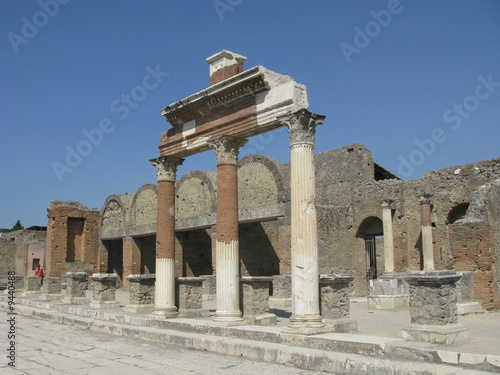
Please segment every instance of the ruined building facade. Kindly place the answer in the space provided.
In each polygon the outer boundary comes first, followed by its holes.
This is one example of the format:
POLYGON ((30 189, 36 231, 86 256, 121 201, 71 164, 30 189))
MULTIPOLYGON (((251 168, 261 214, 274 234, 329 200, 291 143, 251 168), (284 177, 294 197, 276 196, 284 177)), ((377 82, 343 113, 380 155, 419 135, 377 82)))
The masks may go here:
MULTIPOLYGON (((316 177, 316 204, 318 229, 319 269, 321 274, 341 273, 354 276, 353 290, 356 295, 367 295, 368 278, 380 276, 384 271, 382 209, 381 200, 392 200, 392 209, 396 272, 422 269, 420 198, 423 194, 431 194, 433 242, 435 269, 451 269, 474 272, 476 298, 488 309, 500 307, 499 283, 500 225, 500 158, 428 172, 423 178, 404 181, 374 162, 370 150, 357 143, 315 155, 316 177)), ((248 155, 238 162, 239 231, 241 270, 241 276, 269 276, 290 273, 290 166, 263 155, 248 155)), ((101 212, 100 234, 102 259, 108 259, 109 271, 119 273, 124 281, 129 273, 155 273, 155 237, 157 189, 155 184, 146 184, 134 194, 108 196, 101 212)), ((215 257, 214 235, 216 230, 217 174, 215 170, 188 172, 176 182, 176 227, 175 268, 177 276, 197 276, 215 273, 215 257)))

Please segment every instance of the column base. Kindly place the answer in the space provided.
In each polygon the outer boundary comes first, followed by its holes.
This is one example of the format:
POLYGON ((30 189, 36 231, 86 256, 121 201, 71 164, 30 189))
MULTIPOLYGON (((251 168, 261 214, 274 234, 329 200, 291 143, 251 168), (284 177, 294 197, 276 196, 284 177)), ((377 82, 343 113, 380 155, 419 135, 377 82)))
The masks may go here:
POLYGON ((120 306, 120 304, 116 301, 91 301, 89 305, 91 307, 93 307, 103 309, 108 309, 119 308, 120 306))
POLYGON ((179 317, 186 318, 192 318, 209 317, 210 315, 210 311, 206 309, 179 309, 179 317))
POLYGON ((122 309, 126 312, 135 313, 152 313, 154 310, 154 304, 128 304, 122 309))
POLYGON ((222 326, 234 326, 247 324, 244 320, 241 312, 225 313, 227 312, 217 312, 216 310, 214 317, 212 318, 211 325, 222 326))
POLYGON ((66 297, 62 299, 62 303, 65 304, 72 304, 81 305, 88 304, 89 302, 87 298, 85 297, 66 297))
POLYGON ((288 326, 283 328, 280 332, 287 333, 309 335, 331 332, 333 331, 333 326, 327 326, 321 316, 322 315, 309 315, 297 316, 292 315, 289 322, 288 326))
POLYGON ((469 336, 469 329, 461 324, 453 324, 440 326, 436 325, 426 325, 412 324, 402 329, 402 338, 414 341, 423 341, 432 343, 450 345, 459 344, 467 340, 469 336))
POLYGON ((150 314, 150 318, 155 319, 166 319, 177 318, 179 315, 178 311, 176 307, 172 307, 174 308, 155 308, 153 312, 150 314))
POLYGON ((405 294, 398 295, 370 295, 367 297, 368 301, 368 309, 371 310, 375 309, 376 310, 396 310, 409 307, 409 295, 405 294))

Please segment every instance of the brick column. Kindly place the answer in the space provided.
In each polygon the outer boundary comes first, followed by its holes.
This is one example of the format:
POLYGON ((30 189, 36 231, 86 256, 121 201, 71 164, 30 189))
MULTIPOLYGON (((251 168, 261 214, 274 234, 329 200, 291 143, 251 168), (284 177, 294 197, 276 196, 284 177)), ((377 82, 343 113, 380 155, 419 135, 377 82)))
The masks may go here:
POLYGON ((216 245, 216 297, 217 309, 214 316, 213 321, 224 325, 237 324, 243 321, 240 306, 239 286, 240 276, 239 242, 238 227, 238 197, 237 164, 239 150, 247 141, 243 139, 229 136, 223 136, 208 142, 209 146, 215 149, 217 160, 217 222, 216 245))
POLYGON ((394 273, 394 253, 393 238, 392 215, 392 200, 381 200, 382 208, 383 227, 384 241, 384 273, 394 273))
POLYGON ((420 197, 421 212, 422 238, 423 264, 423 270, 434 270, 433 245, 432 233, 431 210, 431 205, 430 201, 432 196, 429 194, 425 194, 420 197))
POLYGON ((279 118, 283 125, 288 127, 290 135, 291 161, 291 263, 292 289, 292 315, 285 332, 309 334, 325 331, 325 325, 320 313, 317 232, 317 222, 315 204, 315 172, 314 161, 315 129, 317 125, 322 124, 325 117, 311 113, 306 110, 301 110, 293 114, 279 118))
POLYGON ((175 188, 176 170, 178 165, 182 164, 183 159, 171 156, 160 156, 160 158, 149 160, 157 169, 158 184, 157 201, 156 259, 155 305, 154 317, 168 318, 177 316, 178 312, 175 303, 175 188))
POLYGON ((141 257, 140 250, 135 240, 132 237, 128 236, 123 238, 123 290, 129 290, 129 281, 127 277, 132 274, 140 274, 141 257))

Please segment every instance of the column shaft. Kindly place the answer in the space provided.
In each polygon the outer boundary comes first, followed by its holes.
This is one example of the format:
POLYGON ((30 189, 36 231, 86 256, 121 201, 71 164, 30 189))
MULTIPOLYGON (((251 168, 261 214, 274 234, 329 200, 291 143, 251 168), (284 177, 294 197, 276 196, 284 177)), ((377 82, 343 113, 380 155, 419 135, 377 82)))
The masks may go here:
POLYGON ((431 210, 431 206, 429 198, 425 197, 421 197, 421 215, 422 233, 421 231, 422 239, 423 263, 423 270, 434 270, 433 245, 432 233, 431 210))
POLYGON ((392 215, 392 211, 391 207, 389 203, 383 203, 383 209, 382 213, 383 221, 384 243, 384 267, 385 273, 390 273, 394 272, 394 255, 393 236, 392 215))

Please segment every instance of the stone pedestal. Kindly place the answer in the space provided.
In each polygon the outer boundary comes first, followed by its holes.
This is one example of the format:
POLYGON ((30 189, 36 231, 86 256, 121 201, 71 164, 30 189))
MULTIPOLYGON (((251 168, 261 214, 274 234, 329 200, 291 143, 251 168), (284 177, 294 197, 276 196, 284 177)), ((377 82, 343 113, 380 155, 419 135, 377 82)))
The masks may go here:
POLYGON ((410 307, 411 325, 404 328, 402 332, 402 337, 409 340, 426 341, 433 343, 450 345, 460 343, 468 339, 468 329, 461 324, 457 324, 457 297, 456 284, 461 276, 455 271, 414 271, 408 273, 405 279, 408 283, 410 287, 410 307))
POLYGON ((485 311, 482 306, 480 302, 475 299, 474 284, 474 276, 472 271, 462 271, 457 273, 463 277, 457 282, 457 314, 462 315, 472 314, 477 313, 484 313, 485 311))
POLYGON ((86 272, 68 272, 65 274, 66 284, 66 294, 62 301, 63 303, 68 304, 87 304, 88 302, 86 297, 86 293, 88 281, 88 276, 86 272))
POLYGON ((42 294, 39 298, 44 301, 58 300, 62 300, 62 278, 58 277, 45 277, 43 281, 42 290, 42 294))
POLYGON ((209 311, 202 308, 203 302, 203 285, 204 279, 200 277, 179 277, 177 280, 177 301, 179 316, 188 318, 201 317, 209 317, 209 311))
POLYGON ((272 277, 257 277, 245 276, 241 278, 241 302, 244 320, 253 325, 269 325, 276 324, 277 318, 275 314, 269 313, 269 290, 272 277))
POLYGON ((36 297, 40 296, 42 292, 41 293, 42 278, 37 276, 28 276, 24 277, 24 289, 22 293, 21 294, 22 297, 36 297))
POLYGON ((124 311, 135 313, 149 313, 154 310, 155 288, 155 274, 132 274, 127 277, 129 287, 130 303, 124 307, 124 311))
POLYGON ((90 307, 105 308, 117 308, 120 306, 116 299, 116 290, 117 276, 114 274, 94 274, 89 278, 93 283, 93 299, 90 303, 90 307))
POLYGON ((214 301, 216 298, 216 276, 214 275, 202 275, 200 276, 203 280, 203 301, 214 301))
POLYGON ((357 320, 349 318, 350 306, 350 284, 354 279, 354 277, 347 275, 321 275, 319 283, 320 286, 321 314, 327 324, 333 326, 334 332, 350 332, 357 331, 357 320))
POLYGON ((292 306, 291 289, 291 275, 274 275, 272 280, 273 286, 273 293, 270 299, 270 303, 273 307, 278 308, 287 308, 292 306))
POLYGON ((388 273, 380 276, 378 279, 370 280, 370 290, 369 288, 370 295, 367 297, 368 301, 368 309, 385 310, 392 310, 392 311, 409 307, 409 287, 406 281, 404 281, 405 274, 401 273, 388 273))

